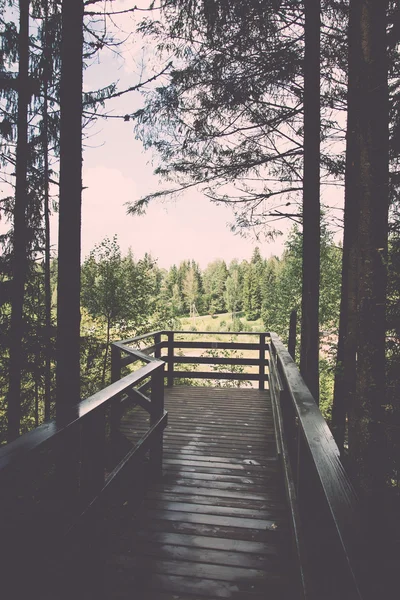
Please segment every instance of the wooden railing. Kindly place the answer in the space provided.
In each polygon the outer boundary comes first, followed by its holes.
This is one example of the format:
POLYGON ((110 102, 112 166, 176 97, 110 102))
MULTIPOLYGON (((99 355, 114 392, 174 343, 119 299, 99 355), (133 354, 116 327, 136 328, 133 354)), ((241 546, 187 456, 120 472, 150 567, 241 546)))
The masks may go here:
MULTIPOLYGON (((112 345, 112 384, 74 407, 69 418, 62 423, 47 423, 0 449, 0 514, 3 555, 0 560, 3 570, 14 583, 12 598, 25 597, 24 582, 30 585, 45 564, 46 576, 57 563, 68 571, 68 557, 75 553, 60 555, 66 535, 73 536, 110 500, 117 483, 128 481, 130 490, 138 486, 138 465, 149 450, 150 458, 142 472, 159 475, 162 464, 162 433, 167 421, 164 405, 164 378, 168 387, 183 378, 255 381, 261 390, 267 385, 271 394, 277 437, 277 447, 284 468, 286 491, 290 507, 294 546, 297 553, 301 586, 304 598, 360 600, 362 596, 358 585, 357 498, 340 460, 339 452, 328 427, 289 353, 274 333, 245 333, 157 331, 112 345), (121 433, 120 424, 125 408, 137 404, 149 414, 149 427, 136 444, 129 444, 121 433), (251 351, 252 357, 228 357, 224 351, 251 351), (239 336, 239 341, 208 341, 207 337, 239 336), (184 354, 180 351, 215 350, 211 356, 184 354), (235 372, 230 365, 256 367, 256 372, 235 372), (197 370, 198 365, 226 367, 227 371, 197 370), (121 377, 131 364, 143 363, 136 370, 121 377), (197 365, 191 370, 178 369, 181 364, 197 365), (255 338, 254 342, 240 341, 240 337, 246 335, 255 338), (46 563, 38 563, 38 556, 46 556, 46 563), (23 579, 18 575, 23 567, 25 575, 23 579), (193 340, 194 335, 204 340, 193 340)), ((77 542, 77 554, 82 553, 82 544, 77 542)), ((88 570, 87 561, 83 561, 83 569, 88 570)), ((96 552, 93 545, 88 557, 96 552)))
POLYGON ((113 379, 118 378, 122 368, 136 360, 130 355, 131 345, 152 342, 140 350, 147 356, 153 355, 158 358, 162 358, 167 363, 167 369, 165 375, 168 387, 174 385, 174 379, 196 379, 257 381, 259 389, 264 389, 268 376, 266 369, 268 365, 268 348, 267 341, 269 334, 265 332, 253 333, 240 332, 236 333, 226 332, 158 331, 113 344, 112 365, 113 379), (252 358, 222 356, 186 355, 175 352, 178 350, 223 350, 235 351, 242 350, 256 352, 257 356, 252 358), (219 366, 227 366, 226 370, 220 371, 181 370, 175 367, 181 364, 219 366), (255 337, 255 342, 227 341, 193 340, 193 336, 200 337, 255 337), (233 370, 229 371, 229 366, 258 366, 257 373, 238 372, 233 370))
MULTIPOLYGON (((164 361, 146 355, 130 347, 127 351, 132 361, 141 360, 145 365, 121 379, 113 374, 113 384, 72 407, 62 423, 53 421, 42 425, 0 449, 0 518, 2 590, 8 598, 33 597, 29 590, 43 578, 49 588, 51 598, 65 597, 51 586, 56 581, 65 585, 75 577, 75 583, 81 578, 77 572, 81 568, 87 576, 91 556, 96 550, 96 544, 85 552, 84 548, 93 543, 93 530, 85 541, 82 535, 95 514, 97 519, 108 502, 113 502, 115 491, 121 500, 121 489, 126 486, 126 496, 132 497, 132 490, 139 490, 138 472, 143 473, 143 460, 146 460, 146 475, 159 476, 162 465, 162 435, 167 422, 167 414, 164 409, 164 361), (149 427, 134 444, 123 438, 119 430, 119 424, 123 411, 133 403, 139 403, 150 415, 149 427), (65 575, 56 574, 61 567, 65 575)), ((41 586, 41 598, 47 598, 47 590, 41 586)), ((70 597, 80 597, 72 589, 70 597)))
POLYGON ((270 333, 270 388, 275 418, 279 448, 285 473, 286 490, 291 510, 293 537, 300 567, 301 584, 306 598, 330 600, 338 599, 359 600, 366 595, 360 591, 361 572, 360 561, 362 554, 357 497, 342 464, 339 451, 326 422, 322 416, 293 359, 276 334, 270 333))

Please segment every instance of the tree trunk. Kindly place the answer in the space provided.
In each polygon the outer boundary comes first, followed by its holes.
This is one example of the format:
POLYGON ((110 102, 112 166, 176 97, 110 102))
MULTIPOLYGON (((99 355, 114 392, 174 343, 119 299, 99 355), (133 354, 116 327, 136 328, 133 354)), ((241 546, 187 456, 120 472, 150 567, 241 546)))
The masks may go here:
POLYGON ((18 111, 17 122, 18 130, 16 154, 16 177, 13 238, 12 289, 11 323, 10 328, 10 351, 8 404, 7 413, 8 421, 7 440, 11 441, 19 436, 21 413, 21 374, 23 361, 22 352, 24 291, 27 272, 27 226, 26 221, 27 199, 28 130, 29 76, 29 0, 19 0, 20 15, 19 20, 19 60, 18 83, 18 111))
POLYGON ((320 84, 320 1, 314 0, 305 0, 305 46, 304 69, 304 164, 303 187, 303 277, 302 300, 301 342, 300 369, 305 381, 318 404, 319 398, 319 315, 320 241, 320 84))
POLYGON ((385 486, 385 478, 382 418, 385 393, 385 318, 388 212, 388 173, 389 153, 388 146, 389 134, 388 117, 389 113, 386 20, 388 0, 352 0, 360 24, 359 35, 351 47, 357 60, 356 66, 359 73, 357 110, 360 128, 356 131, 360 165, 357 192, 360 207, 358 231, 359 250, 358 259, 357 371, 356 392, 349 414, 349 452, 356 470, 359 487, 362 493, 371 503, 379 505, 381 496, 385 486))
POLYGON ((51 276, 50 272, 51 262, 50 216, 49 197, 49 153, 48 130, 48 93, 51 52, 49 47, 48 32, 48 10, 47 3, 45 3, 44 62, 43 76, 44 80, 43 123, 42 143, 44 162, 44 205, 45 227, 45 254, 44 273, 45 295, 45 373, 44 377, 45 397, 44 401, 45 407, 44 413, 45 421, 50 420, 51 412, 51 358, 52 354, 51 345, 52 330, 51 325, 51 276))
POLYGON ((359 60, 355 51, 356 40, 360 39, 360 6, 355 7, 354 2, 350 7, 348 38, 349 42, 347 107, 348 105, 345 186, 344 229, 342 267, 342 276, 339 333, 332 414, 332 431, 339 449, 343 453, 344 447, 347 413, 354 400, 356 385, 357 316, 358 274, 358 227, 360 210, 358 192, 358 183, 360 176, 360 156, 358 138, 358 133, 360 128, 359 115, 359 105, 360 99, 357 91, 360 86, 360 73, 358 69, 359 60))
POLYGON ((83 20, 84 4, 82 0, 62 0, 62 25, 60 103, 60 180, 59 225, 58 282, 57 305, 57 386, 56 399, 57 419, 68 419, 70 415, 70 408, 80 401, 80 280, 81 220, 82 168, 82 116, 83 20))

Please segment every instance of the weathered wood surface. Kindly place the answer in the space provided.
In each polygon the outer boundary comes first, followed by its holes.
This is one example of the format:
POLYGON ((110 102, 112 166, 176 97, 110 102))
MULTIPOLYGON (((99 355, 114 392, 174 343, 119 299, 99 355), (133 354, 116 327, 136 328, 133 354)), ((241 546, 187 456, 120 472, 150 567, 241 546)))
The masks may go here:
MULTIPOLYGON (((281 471, 277 456, 271 404, 268 392, 250 389, 177 387, 166 390, 165 407, 168 411, 168 425, 164 435, 163 478, 150 486, 141 507, 135 511, 127 504, 110 527, 104 579, 105 597, 116 599, 187 600, 229 598, 240 600, 274 600, 298 597, 292 586, 294 580, 288 517, 281 471)), ((125 436, 135 439, 141 434, 143 409, 128 413, 122 424, 125 436)))

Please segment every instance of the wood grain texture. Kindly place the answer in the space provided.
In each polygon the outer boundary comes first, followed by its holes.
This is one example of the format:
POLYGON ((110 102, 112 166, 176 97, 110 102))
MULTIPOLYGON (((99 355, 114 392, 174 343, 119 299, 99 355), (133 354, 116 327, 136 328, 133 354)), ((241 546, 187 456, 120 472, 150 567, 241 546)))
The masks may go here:
MULTIPOLYGON (((297 591, 292 588, 294 561, 291 554, 290 530, 281 469, 276 452, 275 434, 269 392, 252 389, 192 387, 176 387, 165 389, 165 407, 168 412, 168 424, 164 437, 163 477, 149 487, 142 505, 137 511, 125 505, 110 530, 105 573, 106 597, 122 599, 138 598, 194 600, 224 598, 247 600, 296 598, 297 591)), ((133 408, 123 417, 121 429, 127 438, 134 441, 143 427, 144 411, 133 408)))

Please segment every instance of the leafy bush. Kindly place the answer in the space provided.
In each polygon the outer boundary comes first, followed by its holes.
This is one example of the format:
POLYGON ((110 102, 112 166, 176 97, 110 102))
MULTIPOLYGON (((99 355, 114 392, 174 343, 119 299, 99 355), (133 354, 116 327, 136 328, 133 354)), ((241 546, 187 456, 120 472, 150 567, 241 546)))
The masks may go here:
POLYGON ((320 394, 319 407, 322 414, 326 421, 330 424, 332 416, 332 403, 333 399, 334 377, 333 363, 326 359, 320 359, 319 363, 320 375, 320 394))
POLYGON ((244 331, 244 324, 239 318, 235 318, 232 325, 232 331, 236 331, 239 332, 244 331))

